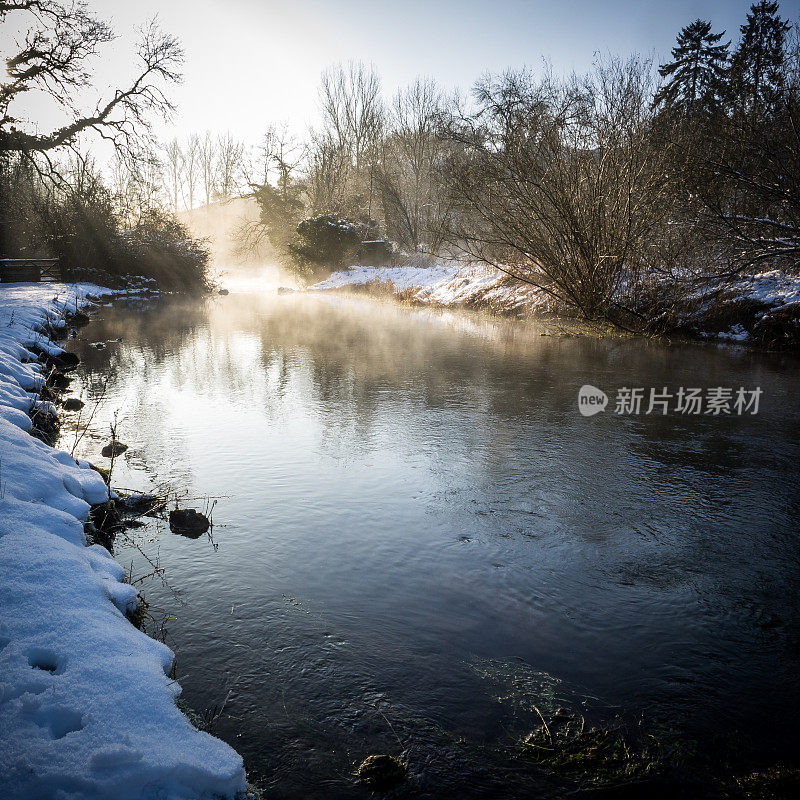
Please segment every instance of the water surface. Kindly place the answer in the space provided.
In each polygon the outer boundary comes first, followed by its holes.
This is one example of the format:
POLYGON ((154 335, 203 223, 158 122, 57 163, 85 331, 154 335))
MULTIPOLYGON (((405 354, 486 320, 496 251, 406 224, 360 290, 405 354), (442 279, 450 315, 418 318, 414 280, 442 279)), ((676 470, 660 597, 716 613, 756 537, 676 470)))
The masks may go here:
MULTIPOLYGON (((527 760, 520 741, 540 724, 537 709, 583 714, 589 725, 623 725, 634 735, 662 735, 685 751, 681 769, 655 781, 669 793, 712 794, 716 777, 794 757, 798 738, 798 460, 800 456, 800 373, 793 357, 722 347, 542 335, 536 326, 473 315, 414 310, 355 297, 265 293, 107 307, 74 343, 87 396, 104 398, 75 454, 97 460, 115 413, 128 451, 115 468, 114 485, 143 490, 169 485, 189 496, 200 510, 215 497, 213 537, 189 541, 155 520, 116 544, 116 556, 138 578, 152 571, 140 552, 165 569, 166 586, 156 576, 141 583, 155 617, 170 616, 166 626, 186 701, 199 712, 227 702, 214 730, 243 754, 251 777, 267 787, 269 797, 368 797, 351 772, 371 752, 404 753, 412 772, 399 797, 559 797, 581 785, 573 776, 551 774, 527 760), (579 416, 576 390, 587 382, 613 393, 621 386, 760 386, 764 393, 757 417, 579 416)), ((70 450, 73 434, 67 425, 60 444, 70 450)))

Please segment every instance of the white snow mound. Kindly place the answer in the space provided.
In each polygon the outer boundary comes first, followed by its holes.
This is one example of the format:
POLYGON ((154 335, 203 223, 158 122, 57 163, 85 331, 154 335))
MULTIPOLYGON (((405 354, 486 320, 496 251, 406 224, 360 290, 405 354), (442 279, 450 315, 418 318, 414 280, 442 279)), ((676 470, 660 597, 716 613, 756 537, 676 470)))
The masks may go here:
POLYGON ((76 800, 80 798, 111 798, 123 800, 232 797, 246 789, 242 758, 224 742, 195 729, 174 703, 181 687, 168 677, 174 657, 169 648, 138 631, 124 616, 137 605, 136 589, 122 582, 123 568, 100 546, 85 547, 83 525, 91 505, 107 499, 107 489, 98 472, 28 435, 32 423, 27 414, 43 381, 41 368, 28 348, 33 345, 51 352, 63 352, 42 333, 43 326, 61 327, 61 313, 84 303, 87 295, 109 291, 87 284, 0 284, 0 797, 18 800, 76 800))

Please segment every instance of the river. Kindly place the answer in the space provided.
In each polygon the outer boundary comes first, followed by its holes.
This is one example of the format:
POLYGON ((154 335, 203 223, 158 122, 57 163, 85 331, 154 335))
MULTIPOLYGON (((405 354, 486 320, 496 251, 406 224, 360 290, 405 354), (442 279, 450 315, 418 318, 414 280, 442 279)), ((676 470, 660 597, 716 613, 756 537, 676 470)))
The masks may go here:
MULTIPOLYGON (((368 798, 352 773, 369 753, 402 754, 411 771, 396 797, 560 797, 593 784, 586 772, 544 766, 524 743, 526 735, 562 715, 590 728, 623 732, 627 742, 649 742, 648 756, 667 764, 641 773, 651 796, 712 796, 729 777, 796 757, 799 700, 800 369, 796 358, 733 347, 563 335, 534 325, 473 314, 406 308, 361 297, 264 292, 194 300, 168 297, 152 303, 122 302, 105 307, 70 345, 82 358, 74 388, 92 401, 104 396, 74 453, 105 464, 99 453, 116 413, 119 438, 130 447, 114 468, 114 485, 140 490, 170 486, 200 510, 213 505, 213 534, 194 540, 173 534, 161 519, 117 539, 115 554, 137 579, 153 571, 141 553, 165 570, 139 583, 177 656, 177 675, 189 705, 199 711, 225 704, 213 731, 242 752, 249 774, 273 798, 368 798), (758 415, 614 414, 613 395, 621 387, 761 387, 758 415), (587 419, 578 413, 577 392, 584 383, 602 388, 613 398, 605 412, 587 419)), ((67 419, 59 446, 72 450, 75 424, 67 419)))

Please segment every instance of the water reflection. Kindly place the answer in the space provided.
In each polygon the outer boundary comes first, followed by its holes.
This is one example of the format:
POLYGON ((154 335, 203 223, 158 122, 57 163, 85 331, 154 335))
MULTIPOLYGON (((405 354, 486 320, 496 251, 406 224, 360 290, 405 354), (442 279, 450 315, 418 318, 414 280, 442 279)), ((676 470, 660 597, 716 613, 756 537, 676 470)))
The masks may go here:
MULTIPOLYGON (((366 794, 352 783, 352 766, 371 752, 407 750, 413 776, 401 796, 478 796, 560 796, 576 787, 528 764, 512 746, 538 723, 531 695, 557 684, 593 719, 659 722, 698 742, 718 768, 735 740, 750 759, 788 757, 797 735, 797 465, 800 452, 797 363, 790 358, 735 349, 541 335, 538 328, 478 316, 410 310, 356 298, 275 294, 218 296, 201 303, 168 298, 147 309, 107 308, 78 345, 87 395, 97 398, 109 374, 107 392, 77 453, 94 459, 117 411, 122 440, 130 444, 114 480, 142 490, 169 480, 194 496, 217 495, 215 542, 186 541, 153 524, 141 534, 140 545, 157 553, 184 605, 156 581, 145 586, 151 603, 178 615, 169 629, 187 699, 197 708, 212 707, 232 691, 218 732, 243 752, 253 775, 263 777, 274 797, 352 797, 366 794), (749 419, 580 417, 576 390, 586 382, 612 391, 621 386, 762 386, 762 413, 749 419), (109 341, 101 352, 88 343, 109 341)), ((138 570, 138 552, 119 543, 118 557, 138 570)))

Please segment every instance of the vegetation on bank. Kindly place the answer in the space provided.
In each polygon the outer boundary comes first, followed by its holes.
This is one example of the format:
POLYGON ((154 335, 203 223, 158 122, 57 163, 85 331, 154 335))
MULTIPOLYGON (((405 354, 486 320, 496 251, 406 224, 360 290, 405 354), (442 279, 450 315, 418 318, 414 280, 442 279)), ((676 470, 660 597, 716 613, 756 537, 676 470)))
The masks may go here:
POLYGON ((112 29, 80 3, 61 4, 55 0, 31 2, 0 0, 0 26, 25 30, 16 51, 6 59, 7 77, 0 86, 0 257, 58 257, 65 277, 92 280, 117 285, 124 276, 135 275, 154 279, 163 290, 205 288, 209 254, 203 242, 194 240, 161 202, 149 154, 154 140, 150 126, 153 116, 167 116, 174 110, 165 92, 169 85, 179 80, 183 54, 176 39, 160 31, 154 21, 143 28, 137 54, 137 69, 128 86, 120 87, 83 109, 79 99, 92 89, 91 62, 114 37, 112 29), (18 118, 18 101, 31 92, 48 97, 68 120, 60 127, 42 131, 36 123, 18 118), (119 170, 128 177, 113 190, 84 151, 93 136, 113 145, 119 170))
POLYGON ((165 90, 179 79, 183 56, 177 41, 152 24, 144 27, 135 77, 85 113, 76 99, 91 86, 88 65, 114 33, 82 5, 68 6, 49 0, 31 4, 0 0, 0 22, 26 17, 31 35, 9 61, 8 78, 0 92, 0 252, 4 255, 58 255, 68 267, 153 276, 163 288, 202 286, 208 254, 173 218, 180 209, 250 193, 258 203, 261 218, 238 231, 242 251, 254 250, 267 239, 291 268, 309 280, 351 263, 382 264, 404 257, 453 257, 495 268, 575 314, 632 331, 680 331, 693 304, 726 296, 742 275, 777 270, 797 275, 800 251, 800 108, 800 39, 774 1, 758 0, 750 8, 736 37, 699 18, 680 30, 670 59, 658 68, 644 58, 599 58, 589 74, 564 77, 521 69, 479 79, 467 96, 446 94, 432 79, 420 78, 387 99, 376 71, 359 63, 335 66, 323 73, 319 89, 321 123, 300 140, 275 125, 253 149, 229 136, 196 135, 159 144, 151 133, 150 120, 173 112, 165 90), (15 101, 30 90, 44 91, 66 110, 68 124, 47 132, 14 118, 15 101), (114 169, 105 179, 84 155, 90 135, 99 135, 115 147, 114 169))
MULTIPOLYGON (((582 316, 636 331, 679 330, 696 299, 721 297, 744 274, 776 270, 797 274, 800 252, 800 202, 796 188, 800 175, 800 50, 796 31, 780 15, 777 3, 760 0, 751 7, 735 44, 708 21, 697 20, 680 31, 671 59, 657 70, 643 58, 600 58, 589 75, 562 78, 519 70, 480 79, 468 99, 446 96, 432 81, 419 80, 386 102, 377 73, 357 63, 324 73, 319 93, 324 123, 302 143, 273 130, 264 141, 259 181, 250 180, 262 212, 259 231, 301 271, 308 270, 308 252, 296 244, 304 228, 327 215, 343 226, 367 226, 408 254, 453 255, 496 268, 582 316)), ((314 262, 333 268, 342 262, 338 242, 319 243, 314 262)))
POLYGON ((54 183, 43 179, 25 159, 6 159, 0 174, 3 183, 2 194, 15 200, 0 211, 5 232, 6 252, 11 257, 37 256, 58 257, 64 278, 90 281, 115 288, 121 286, 126 276, 141 276, 154 279, 161 289, 171 291, 204 287, 210 254, 204 242, 192 238, 185 227, 156 204, 125 212, 119 205, 90 161, 75 159, 61 168, 62 179, 54 183))

